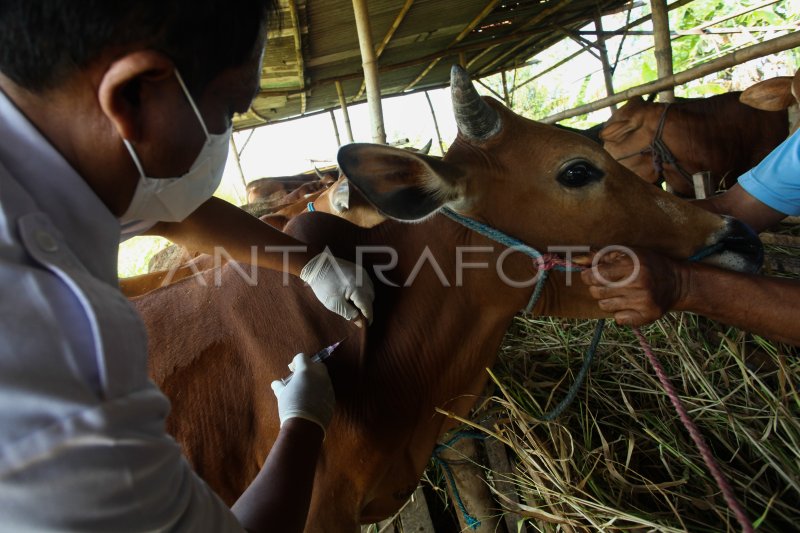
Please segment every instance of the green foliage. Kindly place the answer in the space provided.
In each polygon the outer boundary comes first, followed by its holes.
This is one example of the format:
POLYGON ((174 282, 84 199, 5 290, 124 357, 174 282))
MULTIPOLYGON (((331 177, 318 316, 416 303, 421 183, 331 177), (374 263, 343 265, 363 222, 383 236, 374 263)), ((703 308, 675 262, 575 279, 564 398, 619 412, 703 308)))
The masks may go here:
MULTIPOLYGON (((672 31, 687 32, 711 21, 721 21, 709 26, 715 33, 683 34, 672 39, 673 67, 675 72, 683 71, 764 39, 778 36, 776 32, 738 31, 742 28, 783 27, 800 24, 800 0, 785 0, 743 14, 747 7, 761 3, 754 0, 743 2, 727 2, 720 0, 696 0, 669 13, 672 31), (719 19, 742 13, 727 20, 719 19)), ((597 61, 587 61, 585 55, 579 57, 523 86, 514 93, 514 110, 530 118, 538 119, 602 98, 605 94, 602 72, 597 61)), ((679 96, 700 97, 741 89, 753 82, 773 76, 777 70, 787 74, 800 65, 800 48, 754 60, 744 65, 724 70, 677 88, 679 96)), ((617 91, 658 79, 655 61, 652 36, 629 35, 624 38, 611 38, 606 41, 610 59, 621 58, 614 73, 614 86, 617 91)), ((517 69, 518 80, 527 80, 578 49, 574 42, 566 40, 537 56, 538 63, 517 69)), ((649 2, 645 2, 630 14, 624 13, 604 17, 604 28, 611 29, 622 27, 626 22, 650 14, 649 2)), ((596 123, 608 117, 596 115, 564 122, 582 127, 596 123)), ((487 78, 495 90, 502 93, 500 75, 487 78)), ((653 27, 648 23, 634 29, 647 30, 653 27)))

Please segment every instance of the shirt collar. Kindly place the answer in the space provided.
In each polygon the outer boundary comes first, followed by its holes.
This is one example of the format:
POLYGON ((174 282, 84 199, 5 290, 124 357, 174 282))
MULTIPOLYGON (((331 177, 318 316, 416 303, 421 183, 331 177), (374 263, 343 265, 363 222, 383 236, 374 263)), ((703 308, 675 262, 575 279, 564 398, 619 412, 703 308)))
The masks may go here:
POLYGON ((120 227, 118 219, 113 215, 85 181, 4 93, 0 90, 0 151, 0 159, 15 179, 61 232, 69 248, 92 274, 110 283, 117 284, 117 262, 120 227))

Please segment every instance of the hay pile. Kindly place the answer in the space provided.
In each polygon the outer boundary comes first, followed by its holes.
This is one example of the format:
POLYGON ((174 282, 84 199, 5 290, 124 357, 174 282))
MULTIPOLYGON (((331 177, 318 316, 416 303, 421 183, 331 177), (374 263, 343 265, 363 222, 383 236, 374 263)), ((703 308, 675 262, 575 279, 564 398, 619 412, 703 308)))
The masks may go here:
MULTIPOLYGON (((475 420, 494 419, 493 429, 508 445, 517 465, 511 478, 523 503, 518 511, 536 531, 654 530, 659 531, 735 531, 739 529, 696 449, 629 329, 608 324, 591 373, 576 402, 555 422, 541 422, 539 416, 562 400, 576 371, 593 332, 594 323, 518 317, 507 335, 494 371, 497 386, 494 397, 475 413, 475 420)), ((775 344, 690 314, 675 314, 643 329, 689 412, 701 430, 751 520, 759 530, 782 532, 796 529, 800 521, 800 362, 795 348, 775 344)))

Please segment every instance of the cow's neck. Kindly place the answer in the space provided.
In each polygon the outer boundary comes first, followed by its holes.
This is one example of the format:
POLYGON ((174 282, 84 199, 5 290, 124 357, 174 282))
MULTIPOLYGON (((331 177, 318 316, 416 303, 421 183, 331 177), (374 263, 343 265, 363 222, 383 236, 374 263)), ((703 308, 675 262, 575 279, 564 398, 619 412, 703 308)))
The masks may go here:
MULTIPOLYGON (((418 420, 421 413, 409 411, 408 405, 418 406, 428 417, 433 406, 444 406, 462 413, 475 398, 465 397, 450 401, 465 394, 478 394, 487 376, 485 368, 493 363, 502 338, 514 314, 526 305, 533 288, 516 288, 508 286, 496 272, 496 263, 504 248, 440 215, 423 223, 410 225, 390 222, 360 233, 357 244, 372 246, 387 246, 397 251, 397 267, 385 273, 387 280, 403 287, 391 287, 376 279, 375 322, 368 330, 362 377, 358 387, 353 388, 353 407, 371 412, 358 413, 357 419, 368 420, 373 417, 418 420), (358 390, 372 398, 381 398, 383 403, 358 401, 358 390), (489 263, 485 268, 464 268, 463 263, 489 263), (461 274, 459 277, 459 252, 462 256, 461 274)), ((529 279, 534 273, 531 260, 515 253, 504 261, 504 271, 513 279, 529 279)), ((365 262, 379 266, 388 262, 388 255, 365 254, 365 262)))

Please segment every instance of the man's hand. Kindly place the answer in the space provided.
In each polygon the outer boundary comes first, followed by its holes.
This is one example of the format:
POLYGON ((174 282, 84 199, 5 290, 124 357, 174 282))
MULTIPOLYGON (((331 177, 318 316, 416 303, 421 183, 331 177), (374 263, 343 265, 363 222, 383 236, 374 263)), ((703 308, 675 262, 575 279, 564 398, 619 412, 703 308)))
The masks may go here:
POLYGON ((273 381, 271 385, 277 399, 279 416, 281 425, 289 419, 294 418, 302 418, 318 424, 325 431, 333 415, 335 400, 332 384, 326 366, 321 362, 315 362, 303 353, 299 353, 294 358, 291 364, 294 372, 290 381, 285 384, 279 380, 273 381))
POLYGON ((685 295, 688 282, 688 266, 656 253, 638 249, 633 256, 617 252, 611 252, 600 257, 595 267, 588 268, 581 273, 581 280, 588 285, 590 293, 598 302, 599 308, 612 314, 618 325, 640 326, 655 321, 675 306, 685 295))
POLYGON ((349 320, 356 320, 361 313, 371 324, 372 320, 372 305, 374 298, 374 289, 371 281, 366 271, 359 265, 334 257, 328 252, 322 252, 310 260, 301 271, 300 278, 310 286, 319 300, 330 310, 349 320))

